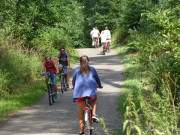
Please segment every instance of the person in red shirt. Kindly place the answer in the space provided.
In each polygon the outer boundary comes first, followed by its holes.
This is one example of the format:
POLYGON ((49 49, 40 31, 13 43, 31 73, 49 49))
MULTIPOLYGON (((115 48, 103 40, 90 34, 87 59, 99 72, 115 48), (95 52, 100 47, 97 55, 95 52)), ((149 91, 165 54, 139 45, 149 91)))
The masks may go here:
POLYGON ((51 58, 52 57, 47 58, 49 57, 45 57, 43 65, 44 66, 44 70, 45 70, 48 75, 49 73, 49 76, 51 80, 51 82, 53 86, 53 90, 57 91, 56 80, 57 69, 55 65, 55 64, 51 58))

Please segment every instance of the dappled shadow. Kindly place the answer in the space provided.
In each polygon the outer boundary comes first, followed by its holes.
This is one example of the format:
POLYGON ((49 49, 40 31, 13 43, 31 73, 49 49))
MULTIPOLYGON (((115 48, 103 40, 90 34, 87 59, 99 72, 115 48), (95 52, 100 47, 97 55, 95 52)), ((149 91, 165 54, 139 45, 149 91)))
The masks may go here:
MULTIPOLYGON (((60 101, 51 106, 48 105, 48 99, 46 95, 40 103, 30 108, 16 114, 16 116, 11 118, 4 126, 1 126, 0 135, 45 135, 49 134, 56 135, 76 135, 79 131, 77 116, 76 104, 73 103, 72 98, 72 91, 68 90, 70 91, 64 93, 63 96, 61 93, 60 101)), ((117 129, 122 126, 121 117, 117 110, 118 108, 118 98, 120 94, 120 88, 126 87, 128 86, 123 85, 123 76, 122 78, 123 73, 121 61, 120 61, 118 56, 110 53, 104 56, 98 55, 97 54, 95 58, 90 56, 90 62, 92 66, 96 67, 98 73, 102 81, 104 88, 98 91, 98 115, 105 118, 105 120, 107 127, 110 131, 110 134, 112 134, 112 131, 117 129)), ((95 124, 95 135, 104 135, 102 128, 97 124, 95 124)), ((71 75, 74 74, 72 70, 71 75)))
MULTIPOLYGON (((60 101, 51 106, 48 105, 47 97, 44 98, 40 104, 36 105, 31 108, 24 111, 18 113, 11 118, 6 124, 6 126, 1 126, 1 129, 0 134, 3 135, 17 135, 21 134, 26 135, 44 135, 48 134, 59 135, 59 134, 66 135, 75 135, 79 132, 77 116, 76 111, 76 106, 72 101, 72 93, 73 92, 69 91, 62 95, 61 96, 60 101)), ((108 129, 110 130, 110 133, 122 126, 120 121, 118 120, 122 118, 121 117, 117 110, 118 109, 117 100, 119 96, 120 95, 115 92, 116 93, 110 93, 98 92, 98 113, 99 117, 104 118, 108 129), (113 105, 112 107, 108 105, 113 105), (105 111, 105 110, 109 110, 110 111, 105 111)), ((96 135, 103 135, 103 131, 99 124, 94 124, 95 130, 96 131, 94 131, 96 135)))
POLYGON ((121 71, 117 71, 110 69, 97 69, 97 71, 101 79, 101 80, 104 84, 108 84, 112 86, 117 88, 121 88, 121 83, 120 85, 119 81, 123 81, 122 74, 124 73, 121 71))
POLYGON ((90 57, 90 63, 94 65, 98 64, 109 65, 121 65, 121 61, 119 57, 116 56, 118 55, 101 55, 103 56, 95 57, 90 57))
POLYGON ((48 105, 48 100, 47 96, 40 104, 36 105, 28 110, 20 112, 15 115, 7 122, 8 126, 3 125, 2 124, 0 133, 1 135, 5 135, 28 134, 42 134, 44 135, 48 133, 58 133, 75 134, 78 128, 77 118, 76 113, 76 107, 72 101, 71 94, 72 93, 68 92, 63 95, 61 95, 60 101, 51 106, 48 105))

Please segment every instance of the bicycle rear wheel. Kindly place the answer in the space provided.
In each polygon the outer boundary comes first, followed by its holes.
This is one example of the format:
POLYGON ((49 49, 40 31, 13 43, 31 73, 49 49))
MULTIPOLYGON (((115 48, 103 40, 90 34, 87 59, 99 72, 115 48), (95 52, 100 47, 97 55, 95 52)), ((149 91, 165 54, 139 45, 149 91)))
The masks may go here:
POLYGON ((62 74, 61 79, 61 89, 62 95, 64 92, 64 82, 63 84, 64 80, 64 76, 62 74))
POLYGON ((67 91, 66 80, 64 75, 62 75, 61 80, 61 89, 62 93, 65 91, 67 91))

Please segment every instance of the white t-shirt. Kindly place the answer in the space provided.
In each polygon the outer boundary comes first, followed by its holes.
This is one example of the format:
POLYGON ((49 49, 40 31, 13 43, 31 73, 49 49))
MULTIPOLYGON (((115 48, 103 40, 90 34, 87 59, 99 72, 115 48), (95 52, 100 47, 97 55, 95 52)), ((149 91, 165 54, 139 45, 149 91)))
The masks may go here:
POLYGON ((105 43, 106 41, 106 36, 103 30, 100 35, 101 39, 101 43, 105 43))
POLYGON ((99 37, 99 30, 97 29, 93 29, 90 33, 90 34, 92 38, 96 38, 99 37))
POLYGON ((110 40, 111 39, 111 35, 110 30, 104 30, 104 34, 105 34, 107 40, 110 40))

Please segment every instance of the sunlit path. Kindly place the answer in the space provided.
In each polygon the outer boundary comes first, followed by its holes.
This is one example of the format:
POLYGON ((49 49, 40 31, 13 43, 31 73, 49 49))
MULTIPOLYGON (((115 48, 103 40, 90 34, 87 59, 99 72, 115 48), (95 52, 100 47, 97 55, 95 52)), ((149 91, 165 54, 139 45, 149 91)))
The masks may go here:
MULTIPOLYGON (((14 117, 10 118, 6 123, 0 126, 0 135, 75 135, 79 132, 78 125, 76 110, 76 105, 72 101, 72 92, 68 91, 61 95, 60 101, 52 106, 48 106, 48 101, 46 96, 42 99, 40 103, 17 113, 14 117)), ((104 88, 98 91, 98 115, 105 118, 106 123, 111 132, 114 130, 118 129, 121 124, 119 115, 117 111, 117 99, 120 93, 120 88, 122 84, 122 65, 120 62, 119 58, 113 50, 105 56, 100 54, 100 49, 79 49, 78 51, 80 55, 85 54, 89 56, 91 63, 97 70, 99 74, 103 84, 104 88)), ((95 135, 102 135, 104 134, 101 128, 95 123, 95 135)))
MULTIPOLYGON (((123 80, 122 76, 123 66, 120 62, 120 60, 118 56, 116 54, 115 50, 111 50, 111 52, 110 53, 106 53, 106 55, 101 55, 101 48, 97 49, 89 48, 91 49, 79 49, 78 51, 80 55, 88 55, 90 59, 90 65, 94 66, 96 68, 99 75, 101 79, 103 87, 103 89, 99 89, 98 96, 98 115, 105 118, 106 124, 110 131, 114 130, 118 128, 121 126, 120 117, 117 111, 117 102, 120 92, 120 87, 121 87, 123 83, 122 79, 123 80)), ((101 134, 101 131, 99 131, 99 135, 101 134)))

